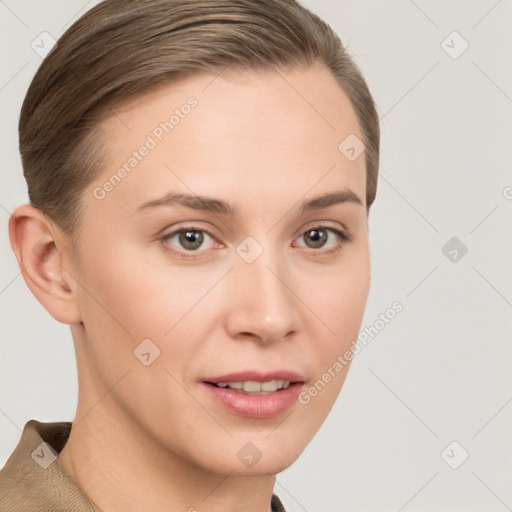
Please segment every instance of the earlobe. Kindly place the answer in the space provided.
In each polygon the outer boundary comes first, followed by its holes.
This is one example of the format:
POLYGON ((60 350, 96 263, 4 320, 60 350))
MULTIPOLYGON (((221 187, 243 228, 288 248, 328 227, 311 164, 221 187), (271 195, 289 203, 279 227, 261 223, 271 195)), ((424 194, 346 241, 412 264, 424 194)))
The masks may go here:
POLYGON ((81 323, 81 318, 76 293, 77 288, 73 282, 67 282, 71 278, 63 267, 63 257, 64 243, 62 239, 56 240, 53 234, 56 228, 43 212, 29 204, 25 204, 16 208, 9 218, 9 235, 12 249, 16 257, 26 283, 34 295, 50 314, 58 321, 67 324, 81 323))

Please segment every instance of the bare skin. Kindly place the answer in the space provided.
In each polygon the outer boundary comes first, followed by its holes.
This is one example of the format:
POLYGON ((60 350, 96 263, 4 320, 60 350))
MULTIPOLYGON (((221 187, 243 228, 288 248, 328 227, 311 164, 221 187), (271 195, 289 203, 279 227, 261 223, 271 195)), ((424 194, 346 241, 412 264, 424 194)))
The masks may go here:
POLYGON ((71 326, 78 366, 79 392, 77 411, 70 437, 58 459, 98 511, 150 511, 268 512, 276 475, 296 460, 323 423, 343 386, 348 364, 307 405, 297 402, 278 416, 262 419, 239 416, 212 399, 203 382, 206 377, 244 370, 265 371, 287 369, 304 376, 304 390, 313 385, 351 345, 359 331, 370 285, 370 273, 364 155, 351 162, 337 148, 350 133, 363 139, 355 114, 345 93, 325 68, 314 68, 277 73, 243 73, 238 76, 199 75, 164 85, 118 108, 100 127, 111 142, 106 167, 84 192, 83 228, 75 251, 57 226, 31 205, 20 205, 10 218, 10 240, 28 287, 54 318, 71 326), (142 204, 171 192, 213 197, 234 205, 238 215, 230 217, 177 204, 137 211, 142 204), (316 196, 349 189, 362 202, 347 201, 300 214, 300 204, 316 196), (151 136, 158 143, 114 186, 104 185, 151 136), (157 141, 154 130, 192 96, 197 102, 162 139, 157 141), (147 367, 133 351, 148 338, 161 352, 147 367), (249 236, 263 249, 256 259, 249 264, 236 249, 249 236), (175 232, 185 227, 202 232, 203 244, 192 250, 175 232), (236 454, 250 441, 263 456, 250 468, 236 454), (326 242, 315 245, 312 230, 322 227, 326 242), (332 229, 350 233, 352 241, 343 241, 332 229))

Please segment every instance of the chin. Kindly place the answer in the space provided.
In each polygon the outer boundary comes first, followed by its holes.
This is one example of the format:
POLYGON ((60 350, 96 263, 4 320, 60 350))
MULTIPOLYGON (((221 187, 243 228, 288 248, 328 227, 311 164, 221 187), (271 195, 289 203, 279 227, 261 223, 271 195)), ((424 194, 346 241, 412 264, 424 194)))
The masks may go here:
POLYGON ((297 439, 292 436, 288 437, 287 442, 283 442, 279 435, 273 440, 251 436, 252 441, 238 438, 232 440, 231 446, 223 447, 222 451, 217 450, 211 451, 207 460, 202 460, 202 466, 210 471, 221 474, 229 474, 233 476, 245 477, 249 476, 253 477, 273 475, 278 474, 293 464, 299 457, 305 448, 301 439, 297 439))
POLYGON ((288 468, 299 458, 300 452, 290 457, 285 457, 279 453, 275 453, 265 461, 261 459, 251 467, 245 467, 239 462, 233 463, 233 459, 222 461, 218 461, 214 464, 209 466, 207 469, 212 472, 224 475, 228 474, 237 477, 259 477, 272 475, 276 475, 288 468))

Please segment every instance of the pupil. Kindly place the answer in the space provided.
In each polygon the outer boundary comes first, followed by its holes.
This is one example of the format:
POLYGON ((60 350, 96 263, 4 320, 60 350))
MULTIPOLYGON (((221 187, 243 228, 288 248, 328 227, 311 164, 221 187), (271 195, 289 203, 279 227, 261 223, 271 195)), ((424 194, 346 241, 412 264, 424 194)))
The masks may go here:
POLYGON ((314 229, 309 231, 309 233, 313 235, 309 237, 313 240, 313 245, 315 248, 320 247, 325 243, 326 239, 326 235, 324 230, 318 230, 314 229))
POLYGON ((196 249, 201 246, 203 240, 203 236, 201 232, 197 231, 184 231, 180 237, 180 241, 184 247, 192 249, 196 249))

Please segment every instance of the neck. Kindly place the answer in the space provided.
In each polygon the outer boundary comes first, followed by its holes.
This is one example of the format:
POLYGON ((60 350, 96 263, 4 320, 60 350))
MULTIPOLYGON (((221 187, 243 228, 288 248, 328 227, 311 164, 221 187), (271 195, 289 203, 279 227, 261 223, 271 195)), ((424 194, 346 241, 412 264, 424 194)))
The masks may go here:
POLYGON ((155 512, 174 510, 193 512, 204 510, 211 512, 238 512, 242 510, 249 512, 268 512, 275 482, 275 475, 252 477, 237 477, 224 474, 214 473, 171 451, 150 437, 138 423, 113 407, 107 396, 104 400, 87 400, 81 396, 69 439, 59 455, 59 462, 85 495, 96 512, 151 510, 155 512))

